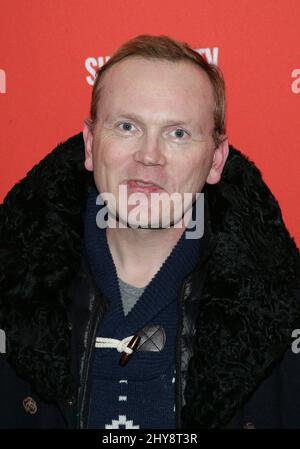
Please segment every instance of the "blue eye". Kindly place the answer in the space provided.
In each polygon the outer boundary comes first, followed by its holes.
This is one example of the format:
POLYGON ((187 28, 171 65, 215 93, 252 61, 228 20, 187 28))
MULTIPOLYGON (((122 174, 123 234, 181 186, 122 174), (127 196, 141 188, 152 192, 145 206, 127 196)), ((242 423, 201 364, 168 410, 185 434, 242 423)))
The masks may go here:
POLYGON ((175 136, 173 136, 179 139, 182 140, 182 139, 186 133, 187 136, 188 134, 184 129, 178 128, 177 129, 171 132, 171 133, 175 133, 175 136))
POLYGON ((124 131, 132 131, 133 125, 131 123, 127 122, 123 122, 121 123, 117 126, 121 127, 121 130, 124 131))

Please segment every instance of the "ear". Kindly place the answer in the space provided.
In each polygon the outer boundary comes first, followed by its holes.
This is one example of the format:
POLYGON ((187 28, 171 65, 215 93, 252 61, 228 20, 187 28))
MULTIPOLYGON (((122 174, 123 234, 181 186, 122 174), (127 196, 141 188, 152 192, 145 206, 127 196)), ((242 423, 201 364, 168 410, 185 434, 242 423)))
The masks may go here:
POLYGON ((92 150, 93 136, 91 124, 90 120, 87 119, 84 121, 83 136, 85 147, 85 168, 89 171, 93 171, 93 157, 92 150))
POLYGON ((214 153, 212 165, 209 173, 207 177, 206 182, 209 184, 215 184, 219 182, 220 181, 222 172, 229 153, 229 149, 228 140, 227 136, 222 136, 221 141, 219 145, 214 151, 214 153))

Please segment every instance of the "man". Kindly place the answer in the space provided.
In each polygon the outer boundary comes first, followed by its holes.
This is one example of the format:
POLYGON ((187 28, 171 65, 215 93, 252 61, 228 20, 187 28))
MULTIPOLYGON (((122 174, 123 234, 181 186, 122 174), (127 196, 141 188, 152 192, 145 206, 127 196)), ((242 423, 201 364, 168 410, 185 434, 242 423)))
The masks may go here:
POLYGON ((254 164, 238 151, 229 146, 225 131, 225 96, 222 75, 187 45, 163 36, 140 36, 123 45, 99 72, 93 91, 90 119, 85 122, 83 133, 62 144, 33 169, 7 196, 1 208, 0 326, 6 334, 6 354, 1 355, 0 390, 0 427, 140 428, 300 427, 298 409, 300 405, 299 385, 300 359, 291 349, 291 333, 299 326, 300 312, 296 295, 299 270, 299 253, 282 220, 279 207, 254 164), (188 237, 189 219, 197 217, 198 195, 201 191, 204 195, 204 234, 196 238, 188 237), (167 210, 158 205, 156 219, 152 200, 154 194, 177 195, 169 204, 169 224, 167 210), (103 217, 115 219, 116 226, 103 226, 103 217), (132 196, 139 202, 139 217, 135 217, 132 196), (104 209, 105 195, 115 197, 115 205, 108 200, 104 209), (184 194, 190 194, 191 202, 184 204, 184 194))

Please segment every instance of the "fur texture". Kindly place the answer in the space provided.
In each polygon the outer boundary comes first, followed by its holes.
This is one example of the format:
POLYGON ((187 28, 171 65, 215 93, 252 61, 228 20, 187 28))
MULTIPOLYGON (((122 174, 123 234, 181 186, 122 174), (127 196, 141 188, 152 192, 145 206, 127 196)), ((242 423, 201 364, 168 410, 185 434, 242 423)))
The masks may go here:
POLYGON ((258 169, 238 151, 232 148, 220 183, 214 186, 207 186, 212 228, 217 238, 217 243, 211 259, 204 291, 199 306, 199 312, 196 328, 197 349, 190 361, 186 394, 187 403, 182 415, 187 427, 199 427, 207 428, 222 427, 226 425, 240 406, 244 405, 260 382, 267 377, 291 344, 291 331, 299 326, 300 305, 298 296, 299 268, 299 253, 282 220, 280 209, 277 202, 264 182, 258 169))

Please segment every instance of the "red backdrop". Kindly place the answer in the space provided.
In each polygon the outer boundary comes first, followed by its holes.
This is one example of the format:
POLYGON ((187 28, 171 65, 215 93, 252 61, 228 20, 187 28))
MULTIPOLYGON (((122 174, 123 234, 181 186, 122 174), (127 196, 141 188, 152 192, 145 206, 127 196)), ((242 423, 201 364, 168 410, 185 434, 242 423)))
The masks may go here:
POLYGON ((300 208, 298 197, 300 150, 299 118, 300 96, 300 34, 299 30, 300 0, 164 0, 0 0, 0 161, 0 201, 14 184, 36 163, 58 143, 81 130, 83 121, 88 114, 94 71, 123 42, 139 34, 166 34, 177 39, 186 41, 220 66, 224 73, 227 84, 228 110, 227 128, 231 143, 240 149, 254 161, 262 171, 265 180, 280 203, 287 227, 300 245, 300 208))

